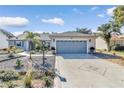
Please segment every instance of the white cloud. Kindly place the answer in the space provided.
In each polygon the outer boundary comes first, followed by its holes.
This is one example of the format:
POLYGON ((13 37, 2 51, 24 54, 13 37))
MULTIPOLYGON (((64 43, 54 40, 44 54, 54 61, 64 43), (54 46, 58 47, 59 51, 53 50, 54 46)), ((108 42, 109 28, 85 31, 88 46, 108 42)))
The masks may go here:
MULTIPOLYGON (((31 32, 36 33, 40 33, 47 32, 52 33, 52 31, 48 31, 40 30, 34 30, 32 31, 28 30, 31 32)), ((11 32, 16 36, 17 36, 21 34, 23 34, 24 31, 14 31, 16 32, 11 32)))
POLYGON ((29 20, 23 17, 0 17, 0 25, 3 26, 16 26, 14 27, 19 26, 19 27, 22 26, 26 26, 29 22, 29 20))
POLYGON ((107 9, 107 12, 106 10, 107 15, 112 16, 113 15, 113 11, 117 8, 116 7, 112 7, 112 8, 107 9))
POLYGON ((95 6, 90 9, 92 10, 97 10, 98 8, 99 7, 95 6))
POLYGON ((60 18, 55 17, 51 19, 43 19, 40 21, 47 23, 55 24, 59 25, 63 25, 64 24, 64 20, 60 18))
POLYGON ((84 13, 82 12, 78 9, 76 8, 74 8, 71 10, 78 14, 82 15, 84 13))
POLYGON ((96 16, 103 18, 106 16, 103 14, 99 14, 96 16))

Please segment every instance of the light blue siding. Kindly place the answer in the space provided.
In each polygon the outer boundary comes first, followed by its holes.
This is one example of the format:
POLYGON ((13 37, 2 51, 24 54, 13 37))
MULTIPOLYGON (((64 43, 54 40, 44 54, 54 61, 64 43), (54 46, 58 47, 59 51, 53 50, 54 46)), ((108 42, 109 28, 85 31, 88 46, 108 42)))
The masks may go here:
POLYGON ((57 54, 75 54, 78 53, 76 54, 83 53, 87 53, 87 42, 85 41, 57 41, 56 44, 56 50, 57 54))
POLYGON ((15 47, 20 48, 26 51, 28 51, 27 47, 28 47, 27 41, 21 40, 9 40, 9 46, 17 46, 15 47), (20 43, 20 45, 17 44, 20 43))

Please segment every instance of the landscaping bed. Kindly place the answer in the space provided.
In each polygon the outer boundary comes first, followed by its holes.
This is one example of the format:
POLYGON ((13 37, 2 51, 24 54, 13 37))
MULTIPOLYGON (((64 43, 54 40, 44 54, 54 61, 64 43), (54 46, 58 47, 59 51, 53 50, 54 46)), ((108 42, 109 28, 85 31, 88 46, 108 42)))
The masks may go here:
POLYGON ((45 56, 45 63, 43 66, 43 61, 42 56, 32 56, 32 59, 28 59, 30 58, 25 56, 24 57, 16 58, 10 60, 6 60, 2 62, 0 62, 0 87, 5 87, 3 88, 10 87, 23 87, 21 88, 25 87, 38 88, 50 87, 53 87, 54 75, 55 77, 54 71, 55 61, 54 56, 45 56), (30 83, 31 83, 30 86, 26 86, 25 82, 30 83), (29 75, 29 71, 31 74, 31 76, 26 76, 29 75), (1 72, 6 72, 2 74, 1 73, 1 72), (5 77, 6 77, 6 79, 2 79, 5 77), (2 75, 4 76, 1 76, 2 75), (13 77, 14 76, 16 77, 13 77), (10 78, 11 77, 13 78, 10 78))
MULTIPOLYGON (((0 51, 0 55, 10 54, 8 52, 8 48, 4 48, 6 49, 1 49, 0 51)), ((24 52, 24 50, 19 48, 15 48, 15 53, 19 53, 24 52)))
POLYGON ((29 71, 25 72, 26 73, 22 72, 20 73, 13 70, 0 70, 0 87, 3 88, 18 88, 16 87, 23 88, 45 88, 49 87, 49 88, 53 87, 54 79, 55 75, 54 72, 46 71, 45 72, 41 71, 34 70, 30 71, 30 75, 29 76, 29 71))
POLYGON ((0 55, 0 62, 3 62, 9 60, 19 58, 24 57, 26 56, 18 55, 17 54, 11 57, 9 57, 9 54, 4 54, 6 55, 0 55))

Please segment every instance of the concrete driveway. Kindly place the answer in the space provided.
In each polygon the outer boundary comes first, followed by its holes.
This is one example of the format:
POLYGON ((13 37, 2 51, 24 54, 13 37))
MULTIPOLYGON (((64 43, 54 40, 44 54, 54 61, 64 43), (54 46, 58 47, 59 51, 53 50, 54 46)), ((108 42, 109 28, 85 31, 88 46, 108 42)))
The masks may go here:
POLYGON ((59 77, 55 79, 55 87, 70 88, 79 88, 83 87, 90 88, 94 87, 97 88, 102 87, 100 88, 107 87, 105 88, 114 87, 124 87, 124 67, 112 63, 88 54, 64 54, 62 55, 58 55, 56 58, 56 67, 58 70, 59 77))

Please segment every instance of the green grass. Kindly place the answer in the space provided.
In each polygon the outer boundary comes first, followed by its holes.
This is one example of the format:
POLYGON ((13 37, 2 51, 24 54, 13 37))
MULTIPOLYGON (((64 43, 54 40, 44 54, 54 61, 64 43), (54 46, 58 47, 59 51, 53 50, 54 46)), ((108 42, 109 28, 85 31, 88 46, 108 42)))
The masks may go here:
POLYGON ((124 56, 124 51, 116 51, 114 50, 110 51, 110 52, 99 49, 95 50, 98 51, 102 51, 104 53, 112 53, 113 54, 114 53, 121 56, 124 56))
POLYGON ((114 50, 110 52, 114 53, 124 56, 124 51, 116 51, 114 50))

